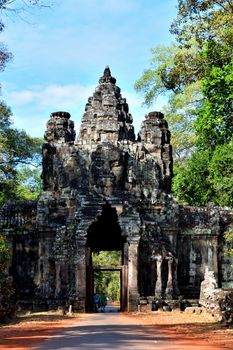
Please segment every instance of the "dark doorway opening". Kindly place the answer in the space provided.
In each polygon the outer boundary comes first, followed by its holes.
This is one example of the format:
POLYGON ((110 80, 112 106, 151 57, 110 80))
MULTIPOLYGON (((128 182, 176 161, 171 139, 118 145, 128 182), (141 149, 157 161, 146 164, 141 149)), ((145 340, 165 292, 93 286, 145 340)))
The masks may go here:
POLYGON ((94 293, 105 295, 109 298, 108 304, 113 306, 118 302, 117 310, 125 311, 127 306, 127 258, 125 253, 126 239, 121 233, 121 229, 119 225, 116 209, 111 207, 107 202, 104 206, 101 214, 96 221, 91 224, 88 230, 87 243, 87 248, 89 248, 89 261, 87 265, 87 311, 93 311, 93 299, 94 293))
POLYGON ((118 250, 122 250, 123 246, 125 242, 125 238, 121 234, 121 229, 118 222, 118 218, 117 214, 116 209, 111 207, 107 202, 103 207, 102 213, 97 219, 96 221, 91 224, 88 230, 87 246, 91 248, 92 252, 97 252, 105 250, 108 251, 118 250))

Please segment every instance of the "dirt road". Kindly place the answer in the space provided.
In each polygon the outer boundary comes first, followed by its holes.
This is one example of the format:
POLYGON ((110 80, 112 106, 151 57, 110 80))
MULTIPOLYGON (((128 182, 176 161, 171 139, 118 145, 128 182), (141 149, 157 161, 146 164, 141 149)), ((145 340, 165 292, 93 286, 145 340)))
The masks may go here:
POLYGON ((10 323, 6 325, 0 325, 0 350, 7 350, 58 349, 62 350, 73 349, 93 349, 97 350, 104 349, 141 349, 198 349, 204 350, 217 349, 233 349, 233 328, 229 326, 223 325, 216 323, 211 315, 207 313, 197 314, 190 314, 183 312, 170 312, 158 311, 151 314, 143 313, 116 313, 115 315, 107 313, 114 310, 108 306, 105 314, 101 313, 97 314, 74 314, 72 317, 68 316, 62 316, 62 312, 56 312, 52 311, 41 313, 30 313, 18 315, 18 317, 10 323))
POLYGON ((40 350, 73 350, 77 349, 82 350, 112 350, 116 349, 121 350, 153 350, 157 349, 168 350, 205 350, 221 349, 210 345, 204 341, 195 339, 194 341, 185 339, 177 339, 165 331, 160 330, 150 325, 145 325, 141 324, 139 319, 116 313, 97 313, 91 315, 87 318, 84 318, 77 323, 64 329, 55 335, 46 340, 33 349, 40 350))

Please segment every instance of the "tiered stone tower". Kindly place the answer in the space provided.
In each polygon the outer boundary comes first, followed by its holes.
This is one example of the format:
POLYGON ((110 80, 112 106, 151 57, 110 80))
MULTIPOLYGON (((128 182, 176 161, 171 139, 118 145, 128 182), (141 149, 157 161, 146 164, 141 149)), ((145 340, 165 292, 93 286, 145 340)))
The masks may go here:
POLYGON ((135 141, 134 129, 132 125, 133 121, 131 114, 129 112, 129 108, 125 98, 122 98, 119 87, 116 86, 116 79, 111 76, 110 68, 106 67, 103 75, 99 80, 99 84, 96 88, 93 96, 88 99, 82 120, 80 132, 78 139, 78 143, 83 148, 90 149, 100 143, 105 142, 109 142, 115 144, 119 141, 126 140, 135 141))
POLYGON ((64 288, 68 294, 76 308, 86 309, 90 296, 86 289, 89 278, 86 274, 91 265, 90 255, 92 251, 117 249, 125 252, 122 256, 122 266, 128 285, 123 288, 125 292, 122 305, 132 310, 138 307, 139 289, 143 290, 148 275, 143 272, 148 260, 160 261, 158 278, 164 278, 164 282, 157 279, 156 286, 154 280, 156 272, 152 272, 152 284, 148 289, 157 295, 165 294, 170 297, 178 294, 176 275, 176 259, 175 255, 177 224, 174 220, 176 206, 169 195, 172 175, 172 152, 170 144, 170 134, 162 112, 152 112, 147 115, 143 123, 138 140, 135 140, 133 121, 126 99, 121 96, 120 88, 116 86, 116 79, 111 76, 110 70, 107 66, 93 95, 88 100, 81 123, 80 132, 76 142, 73 124, 68 113, 62 112, 52 113, 45 134, 45 142, 43 146, 43 178, 45 191, 39 200, 37 218, 38 228, 42 235, 49 230, 50 232, 42 243, 44 254, 41 258, 43 267, 38 290, 39 295, 46 296, 51 288, 51 282, 55 285, 54 295, 59 296, 64 288), (54 261, 56 274, 50 278, 49 262, 54 261), (169 275, 162 275, 162 263, 167 265, 169 275), (67 278, 72 275, 77 277, 67 283, 67 278), (107 219, 107 211, 112 218, 112 223, 107 219), (172 222, 172 227, 164 231, 172 222), (168 235, 172 236, 170 244, 168 235), (148 256, 144 255, 146 248, 148 256))
POLYGON ((196 208, 182 207, 175 202, 170 192, 172 175, 172 151, 168 126, 161 112, 152 112, 145 116, 137 140, 135 136, 133 122, 126 99, 121 96, 121 91, 107 66, 92 97, 88 99, 77 140, 75 140, 74 124, 70 119, 69 113, 63 112, 52 113, 48 122, 43 147, 43 177, 44 190, 38 201, 36 223, 28 224, 29 210, 27 208, 27 218, 20 218, 25 224, 13 229, 9 228, 20 210, 18 205, 13 213, 6 209, 0 218, 1 226, 8 236, 13 248, 13 275, 21 294, 21 299, 32 300, 33 306, 50 308, 72 303, 73 308, 80 311, 91 310, 92 303, 93 281, 92 252, 103 250, 118 250, 122 252, 122 265, 115 268, 121 271, 121 310, 138 310, 139 303, 151 303, 161 299, 168 300, 175 299, 180 293, 189 297, 197 297, 206 266, 217 275, 222 276, 221 283, 229 286, 233 280, 229 261, 222 256, 222 233, 229 228, 232 221, 230 212, 217 207, 196 208))

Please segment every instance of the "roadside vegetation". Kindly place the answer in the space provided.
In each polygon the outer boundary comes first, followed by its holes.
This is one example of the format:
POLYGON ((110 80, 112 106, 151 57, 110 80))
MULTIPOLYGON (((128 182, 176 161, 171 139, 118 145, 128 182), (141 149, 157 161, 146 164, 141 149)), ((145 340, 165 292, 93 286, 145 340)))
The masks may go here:
POLYGON ((165 110, 165 116, 168 121, 172 135, 172 143, 174 151, 174 168, 173 191, 175 197, 182 203, 200 206, 212 201, 217 205, 233 207, 233 67, 233 6, 230 0, 178 0, 178 9, 177 16, 171 25, 170 30, 174 37, 174 42, 168 47, 156 47, 151 50, 152 56, 149 68, 145 70, 135 85, 136 90, 143 93, 145 104, 151 105, 159 95, 164 94, 170 98, 165 110))

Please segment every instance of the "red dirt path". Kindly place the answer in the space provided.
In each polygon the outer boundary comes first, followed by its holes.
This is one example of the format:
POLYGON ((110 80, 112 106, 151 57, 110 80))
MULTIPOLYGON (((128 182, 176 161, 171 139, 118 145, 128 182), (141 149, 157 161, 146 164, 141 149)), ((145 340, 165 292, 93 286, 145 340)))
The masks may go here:
POLYGON ((180 345, 180 349, 182 349, 182 344, 184 340, 186 344, 190 343, 190 345, 200 343, 200 349, 205 349, 205 344, 213 345, 217 349, 233 349, 233 328, 228 326, 217 323, 213 317, 208 313, 203 312, 202 314, 191 314, 179 311, 169 312, 158 311, 151 314, 132 314, 132 317, 136 317, 141 320, 142 324, 151 325, 160 330, 167 333, 171 338, 175 338, 175 343, 180 345))
MULTIPOLYGON (((194 342, 200 344, 200 349, 204 350, 212 344, 214 349, 233 349, 233 329, 225 327, 214 322, 213 318, 208 314, 197 315, 178 312, 155 312, 152 314, 132 314, 130 317, 137 318, 139 324, 149 325, 164 332, 174 339, 176 345, 180 344, 181 350, 183 341, 190 342, 190 346, 194 342)), ((0 327, 0 350, 5 350, 9 349, 16 350, 27 350, 32 349, 42 341, 46 339, 64 327, 71 325, 78 322, 80 318, 89 317, 88 313, 71 317, 64 316, 54 313, 48 313, 46 314, 36 314, 19 317, 16 323, 0 327)))

